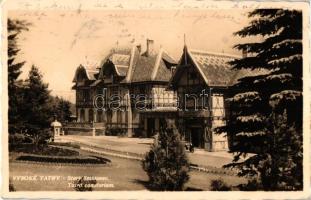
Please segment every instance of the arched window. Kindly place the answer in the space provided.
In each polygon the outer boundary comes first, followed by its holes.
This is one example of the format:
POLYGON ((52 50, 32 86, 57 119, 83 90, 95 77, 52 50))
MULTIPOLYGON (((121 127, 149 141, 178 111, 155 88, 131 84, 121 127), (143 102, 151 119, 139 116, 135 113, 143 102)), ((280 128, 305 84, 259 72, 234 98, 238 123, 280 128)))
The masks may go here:
POLYGON ((81 109, 80 112, 80 122, 85 122, 85 113, 84 109, 81 109))

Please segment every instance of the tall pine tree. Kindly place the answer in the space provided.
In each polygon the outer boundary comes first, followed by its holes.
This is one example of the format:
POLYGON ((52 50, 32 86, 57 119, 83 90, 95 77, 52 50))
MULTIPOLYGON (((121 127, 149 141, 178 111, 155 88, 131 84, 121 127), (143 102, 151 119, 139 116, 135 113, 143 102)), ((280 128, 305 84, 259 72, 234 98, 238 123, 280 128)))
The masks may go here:
POLYGON ((226 131, 229 137, 232 141, 230 151, 236 153, 233 162, 225 167, 236 167, 240 169, 240 175, 245 176, 258 177, 261 187, 265 190, 297 190, 302 189, 302 88, 302 12, 295 10, 271 9, 258 9, 249 13, 249 17, 253 19, 248 26, 234 34, 243 37, 261 36, 263 39, 259 42, 246 43, 236 45, 235 48, 246 52, 248 56, 232 61, 231 64, 234 69, 243 69, 265 72, 260 75, 254 75, 240 79, 238 83, 231 88, 232 96, 228 100, 230 104, 231 115, 228 120, 227 124, 222 131, 226 131), (243 161, 239 158, 250 152, 255 153, 247 159, 243 161))
POLYGON ((53 113, 49 105, 50 92, 48 89, 48 84, 44 83, 42 75, 37 67, 33 66, 29 72, 28 78, 26 81, 26 86, 24 94, 24 104, 22 108, 22 114, 24 118, 28 135, 32 138, 36 148, 40 142, 42 142, 50 137, 49 133, 50 123, 53 118, 53 113))
POLYGON ((19 90, 22 90, 22 81, 17 81, 19 76, 21 73, 21 68, 26 62, 16 62, 16 57, 20 50, 17 43, 18 38, 19 34, 23 31, 27 31, 30 24, 24 21, 8 19, 7 23, 7 27, 8 37, 7 35, 8 43, 8 86, 9 108, 8 114, 9 128, 9 133, 15 133, 21 129, 21 118, 19 114, 19 109, 22 105, 22 95, 21 97, 22 92, 19 90))

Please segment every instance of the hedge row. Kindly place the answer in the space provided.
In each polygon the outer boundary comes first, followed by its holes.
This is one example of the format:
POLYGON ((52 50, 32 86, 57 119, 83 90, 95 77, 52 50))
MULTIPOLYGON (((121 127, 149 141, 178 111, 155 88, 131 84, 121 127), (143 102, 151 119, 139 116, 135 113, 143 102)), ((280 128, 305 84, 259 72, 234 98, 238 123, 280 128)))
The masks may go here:
POLYGON ((86 157, 80 158, 82 157, 63 157, 49 156, 31 155, 21 155, 23 156, 19 156, 16 160, 27 161, 39 162, 56 163, 61 163, 80 164, 105 164, 110 161, 107 159, 99 157, 86 157))

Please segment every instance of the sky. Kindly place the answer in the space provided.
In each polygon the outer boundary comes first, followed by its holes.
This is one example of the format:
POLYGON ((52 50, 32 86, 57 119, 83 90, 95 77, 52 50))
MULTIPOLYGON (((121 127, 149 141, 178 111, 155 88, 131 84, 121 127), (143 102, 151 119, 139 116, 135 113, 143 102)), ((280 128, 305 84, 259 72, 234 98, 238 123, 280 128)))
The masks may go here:
POLYGON ((31 66, 36 65, 40 70, 44 77, 44 81, 48 83, 52 94, 61 96, 73 102, 75 101, 74 91, 70 89, 73 85, 72 81, 76 68, 81 64, 90 66, 97 66, 113 47, 129 47, 133 45, 141 44, 145 51, 147 38, 154 40, 154 49, 164 48, 174 59, 178 60, 181 55, 184 44, 184 35, 188 48, 215 52, 241 55, 241 52, 233 49, 233 45, 242 42, 246 42, 246 39, 242 39, 237 36, 233 36, 233 33, 246 26, 249 22, 246 10, 233 9, 229 10, 192 10, 102 10, 52 11, 9 11, 8 18, 26 20, 32 24, 27 32, 23 32, 20 36, 18 41, 21 51, 18 60, 27 61, 22 69, 23 73, 20 78, 25 79, 31 66))

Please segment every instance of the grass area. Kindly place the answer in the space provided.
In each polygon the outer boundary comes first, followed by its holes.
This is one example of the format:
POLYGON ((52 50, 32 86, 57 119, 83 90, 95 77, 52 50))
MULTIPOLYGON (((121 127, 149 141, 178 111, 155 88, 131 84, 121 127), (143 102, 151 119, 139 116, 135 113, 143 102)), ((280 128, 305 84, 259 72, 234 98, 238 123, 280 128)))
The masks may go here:
MULTIPOLYGON (((20 147, 20 152, 11 152, 10 153, 9 171, 11 187, 12 185, 16 191, 73 191, 76 189, 72 185, 76 181, 69 177, 81 178, 82 176, 89 177, 106 177, 108 180, 97 180, 97 184, 102 184, 103 187, 92 188, 95 191, 109 191, 132 190, 149 190, 148 183, 148 178, 146 174, 142 169, 140 161, 131 160, 110 156, 105 156, 87 152, 80 149, 69 144, 56 147, 54 145, 52 148, 62 149, 61 151, 67 150, 76 151, 79 155, 80 158, 85 157, 90 157, 99 156, 103 159, 108 159, 112 162, 108 165, 98 165, 94 164, 84 165, 74 165, 46 163, 28 162, 16 162, 16 158, 21 155, 31 155, 24 152, 31 152, 29 149, 20 147), (17 177, 26 177, 34 176, 38 178, 35 180, 22 180, 17 177), (60 177, 56 180, 47 180, 47 177, 60 177), (114 187, 105 187, 105 184, 111 185, 114 187)), ((222 179, 226 184, 234 186, 247 182, 245 179, 233 176, 213 174, 192 170, 190 173, 190 180, 186 185, 187 191, 206 191, 211 190, 210 186, 212 181, 216 179, 222 179)), ((39 153, 46 152, 52 146, 39 153)), ((53 153, 53 151, 48 153, 49 154, 53 153)))
MULTIPOLYGON (((11 181, 17 191, 74 191, 74 187, 70 187, 70 183, 75 182, 72 180, 68 180, 68 177, 80 177, 82 176, 105 177, 109 180, 96 182, 100 184, 102 183, 113 184, 114 188, 108 187, 102 187, 94 188, 94 191, 144 190, 148 190, 148 177, 141 167, 141 162, 109 156, 104 156, 112 161, 110 165, 90 165, 86 166, 76 165, 64 165, 20 163, 12 161, 9 168, 11 181), (39 177, 54 176, 59 176, 61 180, 51 180, 23 181, 15 179, 18 176, 35 176, 39 177)), ((196 191, 205 190, 210 190, 210 185, 212 180, 221 178, 223 180, 229 185, 236 185, 247 182, 246 180, 238 177, 225 175, 218 175, 195 171, 190 171, 190 180, 186 186, 189 190, 198 190, 196 191)))

